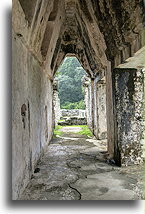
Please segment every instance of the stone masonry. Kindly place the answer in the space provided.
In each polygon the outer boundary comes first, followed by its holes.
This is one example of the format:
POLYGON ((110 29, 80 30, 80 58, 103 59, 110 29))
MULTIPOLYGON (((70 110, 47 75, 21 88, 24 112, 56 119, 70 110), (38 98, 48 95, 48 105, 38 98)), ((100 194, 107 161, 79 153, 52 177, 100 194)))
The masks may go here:
POLYGON ((86 115, 86 111, 81 109, 62 109, 60 110, 61 114, 61 119, 63 120, 58 123, 60 125, 85 125, 87 124, 86 115))
POLYGON ((81 109, 62 109, 60 110, 61 116, 62 117, 73 117, 86 118, 86 111, 81 109))

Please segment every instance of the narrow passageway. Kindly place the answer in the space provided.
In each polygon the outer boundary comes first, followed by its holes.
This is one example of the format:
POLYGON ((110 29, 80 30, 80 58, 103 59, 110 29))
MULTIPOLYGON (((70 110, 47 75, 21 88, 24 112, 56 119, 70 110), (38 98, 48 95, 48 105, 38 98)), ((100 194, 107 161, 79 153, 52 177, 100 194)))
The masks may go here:
POLYGON ((47 200, 86 200, 109 200, 142 198, 143 180, 143 171, 144 117, 144 65, 143 58, 144 54, 143 7, 143 1, 111 1, 93 0, 88 1, 72 0, 14 0, 12 10, 12 52, 13 58, 12 68, 13 72, 12 81, 12 200, 24 199, 47 200), (57 131, 63 134, 52 139, 54 127, 73 125, 88 125, 97 140, 93 137, 86 137, 80 135, 81 131, 64 127, 66 129, 57 131), (66 111, 67 116, 61 115, 61 109, 66 110, 86 110, 86 117, 84 112, 73 112, 72 116, 66 111), (101 140, 107 138, 107 148, 106 142, 101 140))
POLYGON ((63 132, 62 136, 54 137, 44 154, 39 161, 28 185, 21 196, 20 200, 131 200, 135 200, 143 197, 142 186, 143 182, 142 177, 142 168, 138 166, 121 168, 107 162, 106 155, 107 148, 105 140, 97 140, 93 137, 89 137, 79 134, 81 127, 73 127, 67 126, 69 127, 63 127, 61 131, 63 132))

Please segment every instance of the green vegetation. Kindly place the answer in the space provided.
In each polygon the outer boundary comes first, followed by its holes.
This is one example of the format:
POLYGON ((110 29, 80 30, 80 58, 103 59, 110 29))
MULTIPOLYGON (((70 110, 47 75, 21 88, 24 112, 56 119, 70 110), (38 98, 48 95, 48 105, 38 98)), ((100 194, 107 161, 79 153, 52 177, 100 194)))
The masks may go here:
POLYGON ((64 122, 65 120, 64 119, 60 119, 59 122, 64 122))
POLYGON ((82 126, 78 126, 82 128, 82 131, 79 132, 80 135, 85 135, 91 137, 93 136, 93 134, 87 125, 80 125, 82 126))
POLYGON ((85 110, 85 104, 84 100, 80 100, 82 101, 72 103, 70 102, 65 102, 65 103, 61 105, 61 109, 81 109, 85 110))
POLYGON ((93 134, 90 129, 89 129, 87 125, 77 125, 63 126, 58 125, 55 129, 54 132, 54 136, 55 138, 58 134, 58 136, 62 136, 63 132, 63 131, 60 130, 64 127, 80 127, 83 129, 81 131, 76 134, 78 134, 87 136, 92 137, 93 135, 93 134))
POLYGON ((61 132, 62 126, 59 125, 55 127, 57 128, 54 129, 54 136, 55 138, 58 134, 58 136, 62 136, 63 132, 62 130, 61 132))
POLYGON ((86 74, 85 70, 82 67, 77 58, 73 57, 67 57, 59 69, 56 75, 56 77, 58 81, 58 85, 59 93, 61 108, 64 109, 85 109, 84 97, 84 93, 82 85, 82 79, 86 74))

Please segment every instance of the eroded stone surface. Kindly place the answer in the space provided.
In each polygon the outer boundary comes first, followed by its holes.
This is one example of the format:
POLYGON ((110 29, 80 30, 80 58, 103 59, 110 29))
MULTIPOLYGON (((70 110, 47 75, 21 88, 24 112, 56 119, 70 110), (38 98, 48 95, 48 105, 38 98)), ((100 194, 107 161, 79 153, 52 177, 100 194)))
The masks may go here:
POLYGON ((132 200, 141 199, 143 196, 143 171, 142 166, 135 166, 127 168, 120 168, 113 165, 107 163, 105 157, 106 149, 100 140, 96 143, 94 139, 78 138, 80 137, 75 135, 77 140, 69 139, 61 138, 53 139, 45 154, 40 160, 37 166, 40 170, 38 173, 34 173, 27 187, 21 196, 20 200, 132 200))

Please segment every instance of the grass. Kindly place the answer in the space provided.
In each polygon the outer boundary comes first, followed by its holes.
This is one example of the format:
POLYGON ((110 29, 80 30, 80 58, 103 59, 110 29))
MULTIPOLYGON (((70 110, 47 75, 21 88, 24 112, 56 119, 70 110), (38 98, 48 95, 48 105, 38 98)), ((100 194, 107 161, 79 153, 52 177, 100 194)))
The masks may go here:
POLYGON ((62 129, 63 126, 57 125, 55 129, 54 130, 54 136, 55 138, 58 134, 58 136, 62 136, 63 133, 64 132, 59 130, 62 129))
POLYGON ((78 132, 78 134, 83 135, 90 136, 88 137, 93 137, 93 134, 87 125, 80 125, 82 126, 78 126, 82 128, 82 131, 78 132))
POLYGON ((83 129, 79 132, 78 133, 78 134, 87 136, 92 137, 93 135, 91 131, 87 125, 72 125, 68 126, 70 125, 66 126, 62 126, 58 125, 58 127, 57 125, 54 131, 54 134, 55 138, 58 134, 58 136, 62 136, 63 132, 64 131, 59 131, 64 127, 69 127, 67 126, 72 127, 80 127, 83 129))
POLYGON ((60 122, 64 122, 66 120, 62 119, 60 120, 58 121, 60 122))

